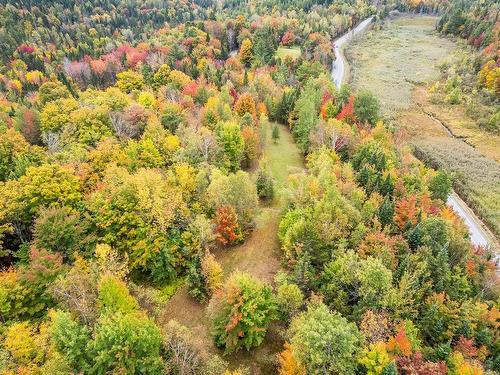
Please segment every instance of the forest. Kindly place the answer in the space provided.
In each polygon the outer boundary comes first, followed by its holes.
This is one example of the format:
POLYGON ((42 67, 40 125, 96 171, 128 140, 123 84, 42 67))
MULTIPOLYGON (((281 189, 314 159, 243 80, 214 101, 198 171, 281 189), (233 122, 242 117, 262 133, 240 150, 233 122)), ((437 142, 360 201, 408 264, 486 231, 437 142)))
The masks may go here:
MULTIPOLYGON (((473 245, 467 225, 446 201, 463 179, 468 193, 468 175, 458 176, 411 145, 404 129, 387 120, 378 92, 334 85, 331 74, 336 39, 369 17, 373 17, 373 29, 384 28, 384 20, 396 14, 440 16, 435 33, 461 44, 458 58, 440 65, 440 77, 430 90, 437 105, 464 105, 476 117, 480 131, 495 137, 500 130, 500 6, 496 0, 144 0, 35 0, 0 1, 0 375, 109 374, 249 375, 256 374, 480 375, 500 373, 500 285, 497 248, 473 245)), ((498 201, 485 209, 485 222, 494 229, 499 228, 498 201)))

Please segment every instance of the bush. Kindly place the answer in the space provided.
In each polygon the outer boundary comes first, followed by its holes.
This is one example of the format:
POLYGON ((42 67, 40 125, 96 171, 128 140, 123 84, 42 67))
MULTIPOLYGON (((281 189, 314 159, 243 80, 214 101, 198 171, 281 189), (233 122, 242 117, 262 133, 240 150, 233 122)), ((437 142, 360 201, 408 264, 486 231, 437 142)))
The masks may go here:
POLYGON ((276 300, 277 300, 278 309, 283 318, 283 319, 287 320, 291 317, 298 313, 303 305, 304 301, 304 296, 298 285, 286 283, 278 287, 276 300))
POLYGON ((222 282, 223 272, 222 268, 211 253, 207 252, 202 258, 199 254, 195 257, 191 266, 188 272, 187 282, 188 286, 189 294, 200 301, 203 301, 207 298, 211 297, 214 292, 221 286, 222 282))
POLYGON ((495 133, 499 133, 500 131, 500 110, 498 110, 492 115, 491 116, 487 124, 487 130, 495 133))
POLYGON ((458 104, 461 102, 462 94, 460 90, 461 89, 457 87, 448 92, 450 93, 446 95, 445 100, 446 103, 451 104, 453 105, 458 104))
POLYGON ((274 197, 274 184, 273 179, 269 171, 265 169, 260 168, 257 175, 256 185, 258 197, 263 199, 270 200, 274 197))
POLYGON ((261 344, 265 336, 269 322, 275 317, 275 304, 271 287, 245 273, 234 273, 225 283, 222 288, 215 293, 208 306, 208 311, 212 324, 212 332, 217 346, 225 348, 226 354, 244 348, 249 349, 261 344))

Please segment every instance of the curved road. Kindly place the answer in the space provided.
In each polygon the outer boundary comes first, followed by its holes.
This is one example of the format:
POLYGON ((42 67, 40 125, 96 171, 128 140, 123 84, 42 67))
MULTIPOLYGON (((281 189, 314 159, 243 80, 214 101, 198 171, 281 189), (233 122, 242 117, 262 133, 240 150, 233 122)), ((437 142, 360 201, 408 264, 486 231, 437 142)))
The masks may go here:
POLYGON ((361 33, 369 26, 373 19, 373 16, 371 16, 359 23, 355 28, 348 32, 343 35, 334 41, 334 46, 335 60, 333 61, 331 75, 332 79, 337 87, 339 89, 344 79, 346 62, 341 49, 343 45, 355 36, 361 33))
MULTIPOLYGON (((463 220, 469 229, 471 241, 474 245, 478 245, 486 247, 496 247, 496 243, 493 235, 484 226, 481 221, 461 198, 453 191, 448 198, 447 203, 463 220)), ((374 16, 371 16, 361 22, 352 30, 346 33, 334 41, 334 51, 336 59, 332 64, 331 77, 338 89, 344 81, 346 61, 342 51, 343 46, 356 35, 362 33, 372 22, 374 16)), ((496 259, 500 258, 497 254, 496 259)))

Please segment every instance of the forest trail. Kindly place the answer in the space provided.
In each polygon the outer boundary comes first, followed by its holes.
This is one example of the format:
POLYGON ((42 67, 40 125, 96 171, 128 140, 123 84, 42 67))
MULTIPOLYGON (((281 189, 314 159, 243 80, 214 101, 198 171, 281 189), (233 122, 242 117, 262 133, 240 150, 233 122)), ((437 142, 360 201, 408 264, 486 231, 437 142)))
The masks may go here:
POLYGON ((260 279, 267 282, 272 282, 275 274, 279 268, 280 250, 277 234, 282 209, 284 205, 288 178, 289 174, 303 170, 304 166, 302 156, 294 141, 290 132, 285 126, 279 125, 280 137, 275 144, 271 139, 271 126, 268 126, 265 145, 261 161, 267 164, 275 180, 275 199, 271 202, 261 202, 258 215, 255 220, 256 227, 250 236, 243 244, 228 249, 219 248, 214 251, 216 257, 223 267, 226 276, 237 270, 248 272, 260 279))
MULTIPOLYGON (((287 182, 289 174, 304 170, 303 156, 297 147, 290 132, 285 126, 279 125, 280 136, 276 144, 271 139, 271 123, 266 130, 266 141, 261 160, 266 162, 275 179, 275 197, 272 203, 261 202, 256 220, 256 227, 243 244, 229 248, 220 248, 212 251, 222 266, 225 279, 234 271, 238 270, 247 272, 266 282, 273 282, 274 276, 280 267, 280 248, 277 234, 282 208, 284 207, 287 182)), ((167 303, 159 319, 161 324, 166 324, 169 320, 174 319, 187 327, 192 331, 193 335, 215 350, 209 330, 209 324, 206 314, 206 304, 201 304, 189 295, 187 287, 183 286, 167 303)), ((268 339, 253 353, 254 358, 244 358, 248 355, 242 351, 226 359, 232 362, 237 363, 246 362, 254 370, 259 371, 255 361, 261 351, 263 356, 272 351, 278 341, 275 337, 273 340, 268 339)))

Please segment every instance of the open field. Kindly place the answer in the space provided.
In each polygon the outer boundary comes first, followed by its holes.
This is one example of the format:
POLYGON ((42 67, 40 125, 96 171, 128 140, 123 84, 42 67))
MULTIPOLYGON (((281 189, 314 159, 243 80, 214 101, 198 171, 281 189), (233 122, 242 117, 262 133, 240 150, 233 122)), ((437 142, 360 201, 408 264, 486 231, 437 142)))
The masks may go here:
POLYGON ((299 47, 293 47, 293 46, 289 48, 280 46, 277 50, 275 54, 277 58, 283 59, 288 57, 292 59, 293 60, 297 59, 300 57, 301 51, 299 47))
MULTIPOLYGON (((232 272, 238 270, 247 272, 266 282, 273 283, 274 276, 280 267, 280 247, 277 234, 283 203, 284 189, 287 184, 288 175, 303 169, 303 159, 288 129, 279 125, 280 136, 278 141, 275 145, 271 139, 271 126, 268 126, 267 135, 263 158, 268 164, 275 179, 275 198, 273 202, 267 203, 261 203, 256 220, 256 227, 243 244, 228 248, 221 248, 214 250, 214 254, 224 270, 224 276, 228 277, 232 272)), ((170 319, 174 319, 187 327, 213 352, 218 352, 211 337, 209 323, 206 313, 206 304, 201 304, 190 296, 185 285, 170 299, 166 305, 160 320, 162 324, 166 324, 170 319)), ((284 341, 281 335, 283 329, 279 323, 272 323, 265 340, 262 345, 250 352, 240 351, 224 358, 229 362, 232 368, 243 366, 250 368, 252 374, 275 374, 275 355, 282 350, 284 341)))
POLYGON ((350 79, 353 86, 357 89, 367 89, 379 96, 385 116, 393 117, 401 110, 407 108, 412 104, 411 93, 416 84, 422 84, 438 78, 436 64, 448 55, 454 49, 454 44, 450 41, 439 37, 434 30, 437 17, 417 17, 409 18, 405 17, 387 21, 383 30, 365 33, 362 37, 352 42, 345 50, 346 57, 350 63, 350 79))
POLYGON ((498 146, 500 137, 485 133, 476 126, 473 120, 467 116, 463 107, 446 104, 435 105, 431 102, 428 90, 430 83, 439 77, 436 67, 439 62, 448 57, 454 48, 454 42, 440 37, 434 31, 435 17, 405 17, 388 22, 381 31, 372 32, 354 43, 346 52, 349 60, 353 61, 351 69, 352 84, 356 90, 367 89, 375 93, 381 101, 385 116, 388 121, 407 130, 418 157, 435 167, 443 168, 455 174, 454 188, 498 237, 500 233, 500 150, 498 146))

